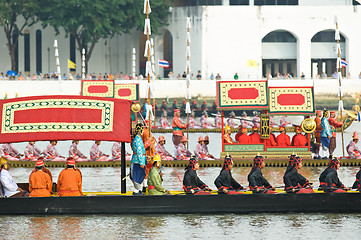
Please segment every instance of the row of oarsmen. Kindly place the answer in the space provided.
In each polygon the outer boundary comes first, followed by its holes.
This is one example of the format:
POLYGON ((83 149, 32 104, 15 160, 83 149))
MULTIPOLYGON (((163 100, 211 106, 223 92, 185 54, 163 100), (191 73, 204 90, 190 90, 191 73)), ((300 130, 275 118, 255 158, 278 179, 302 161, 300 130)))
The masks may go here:
MULTIPOLYGON (((49 169, 45 168, 43 157, 39 157, 35 168, 30 175, 29 180, 29 192, 18 187, 16 183, 9 172, 10 166, 5 158, 1 158, 0 163, 0 195, 4 197, 49 197, 52 193, 52 175, 49 169)), ((60 172, 57 183, 57 192, 59 196, 82 196, 82 175, 79 169, 75 167, 75 162, 73 158, 69 156, 66 168, 60 172)), ((313 185, 297 171, 302 167, 302 161, 300 157, 292 155, 283 178, 285 186, 284 189, 287 193, 313 193, 313 185)), ((265 166, 265 162, 263 156, 256 156, 254 159, 254 164, 248 176, 249 186, 250 190, 255 194, 275 194, 275 188, 263 177, 262 170, 265 166)), ((183 184, 183 188, 187 194, 203 195, 210 194, 211 189, 205 183, 201 181, 197 175, 197 171, 199 168, 198 160, 193 156, 189 159, 189 164, 184 175, 183 184)), ((339 180, 337 172, 340 166, 339 160, 335 157, 330 159, 328 167, 322 172, 319 178, 320 182, 320 188, 326 192, 342 193, 350 190, 339 180)), ((243 194, 239 191, 244 189, 232 176, 231 171, 233 167, 233 160, 231 156, 227 155, 224 160, 224 165, 219 175, 214 182, 218 190, 218 194, 243 194)), ((154 158, 154 162, 147 179, 148 191, 148 195, 160 195, 169 194, 169 191, 162 187, 162 175, 160 171, 161 160, 158 154, 154 158)), ((361 190, 361 169, 356 175, 356 180, 351 188, 361 190)), ((144 195, 138 191, 133 193, 135 195, 144 195)))
MULTIPOLYGON (((30 141, 24 151, 24 154, 22 154, 10 143, 3 144, 0 148, 0 157, 4 156, 7 160, 16 161, 20 160, 24 156, 24 161, 36 161, 42 154, 44 157, 44 161, 66 161, 66 158, 60 155, 56 148, 57 142, 56 140, 51 140, 50 143, 45 150, 41 151, 35 145, 35 141, 30 141)), ((121 146, 120 142, 114 142, 112 149, 112 158, 108 158, 109 156, 101 151, 99 148, 101 141, 95 141, 90 151, 90 161, 101 161, 116 160, 120 160, 121 156, 121 146)), ((79 140, 73 140, 71 145, 69 149, 69 157, 73 157, 77 162, 82 161, 89 161, 85 155, 78 149, 79 140)))

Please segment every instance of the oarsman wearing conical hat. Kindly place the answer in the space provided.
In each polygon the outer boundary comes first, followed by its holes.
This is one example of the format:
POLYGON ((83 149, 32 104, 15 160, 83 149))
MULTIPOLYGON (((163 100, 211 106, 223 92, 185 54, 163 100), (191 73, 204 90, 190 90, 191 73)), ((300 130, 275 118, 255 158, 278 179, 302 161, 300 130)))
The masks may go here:
POLYGON ((10 169, 10 165, 7 160, 3 157, 1 157, 0 162, 0 195, 3 197, 13 198, 14 197, 24 197, 28 196, 28 192, 20 188, 19 188, 14 179, 11 175, 9 171, 10 169))
POLYGON ((200 136, 198 140, 198 144, 194 152, 195 155, 197 159, 205 159, 206 155, 204 145, 204 141, 203 137, 200 136))
POLYGON ((243 110, 242 117, 240 119, 240 125, 245 128, 250 128, 251 126, 251 125, 247 120, 247 113, 244 111, 243 110))
POLYGON ((8 160, 12 161, 16 161, 20 160, 20 158, 24 155, 20 153, 19 152, 15 147, 14 147, 12 143, 6 143, 2 145, 3 151, 4 151, 4 155, 8 160))
POLYGON ((224 129, 223 142, 226 143, 234 143, 234 142, 231 137, 230 134, 231 136, 231 128, 228 126, 227 125, 224 129))
POLYGON ((358 133, 355 131, 353 134, 353 138, 350 142, 346 147, 346 149, 351 159, 360 159, 361 157, 361 152, 357 145, 357 144, 359 140, 358 133))
POLYGON ((221 128, 222 122, 221 114, 218 110, 217 114, 214 119, 214 124, 216 128, 221 128))
POLYGON ((35 141, 30 141, 26 148, 25 147, 24 153, 25 157, 24 160, 31 161, 36 161, 39 156, 40 156, 41 152, 35 145, 35 141))
POLYGON ((273 190, 275 190, 275 188, 271 186, 271 184, 263 177, 262 170, 265 166, 265 161, 263 157, 259 155, 257 155, 254 159, 254 163, 252 168, 248 176, 249 186, 249 187, 255 195, 256 194, 272 194, 277 193, 273 190))
POLYGON ((142 139, 141 135, 142 137, 143 130, 144 128, 142 123, 137 123, 134 132, 132 139, 131 148, 132 146, 133 154, 131 159, 130 174, 130 178, 132 181, 134 186, 133 195, 142 195, 142 184, 146 175, 145 169, 146 163, 147 165, 147 160, 145 148, 142 139))
POLYGON ((330 143, 329 152, 332 157, 334 150, 335 150, 337 145, 336 140, 336 129, 342 127, 343 125, 342 121, 340 122, 336 121, 336 115, 335 111, 330 111, 330 116, 328 120, 331 127, 331 132, 332 136, 330 140, 330 143))
POLYGON ((343 193, 349 190, 349 188, 345 187, 343 183, 339 180, 337 172, 340 166, 340 164, 339 160, 335 157, 333 157, 330 161, 330 169, 327 174, 325 180, 326 185, 324 189, 325 193, 326 192, 343 193))
POLYGON ((173 132, 173 144, 176 146, 178 146, 181 141, 184 134, 182 129, 183 129, 187 128, 187 124, 183 122, 180 118, 180 111, 179 109, 175 109, 174 112, 174 117, 172 122, 173 132))
POLYGON ((188 139, 185 137, 187 136, 183 136, 181 141, 176 148, 175 155, 177 160, 188 160, 191 156, 192 155, 190 151, 186 148, 186 143, 187 145, 188 139))
POLYGON ((175 158, 166 150, 164 144, 165 146, 166 140, 164 136, 159 136, 157 147, 156 146, 155 154, 158 154, 160 156, 161 160, 171 160, 175 158))
POLYGON ((314 120, 315 120, 316 124, 315 137, 315 145, 314 152, 315 154, 314 159, 320 159, 319 153, 321 142, 321 133, 322 129, 321 124, 322 112, 321 110, 317 110, 316 112, 316 116, 314 120))
POLYGON ((189 118, 188 122, 189 124, 189 128, 191 128, 200 127, 200 126, 197 122, 194 117, 195 115, 194 111, 192 110, 190 115, 189 118))
POLYGON ((294 156, 292 161, 290 158, 290 166, 288 166, 285 173, 283 178, 285 186, 285 191, 288 193, 313 193, 312 184, 304 177, 297 171, 301 168, 302 168, 302 159, 298 156, 294 156))
POLYGON ((253 126, 252 129, 252 133, 248 136, 250 136, 250 140, 252 144, 260 144, 261 142, 261 137, 259 133, 258 132, 258 128, 257 126, 253 126))
POLYGON ((229 118, 227 120, 227 124, 230 128, 234 128, 235 126, 234 120, 235 116, 235 114, 232 110, 230 114, 229 113, 229 118))
POLYGON ((35 168, 32 172, 29 177, 29 190, 30 194, 29 197, 50 197, 52 192, 52 183, 51 174, 49 170, 47 169, 48 173, 44 171, 45 167, 44 162, 42 157, 39 157, 37 161, 36 162, 35 168))
POLYGON ((169 194, 169 191, 168 191, 162 186, 163 178, 162 179, 163 174, 161 173, 159 173, 161 166, 161 159, 159 155, 157 154, 156 154, 153 159, 153 166, 150 171, 148 177, 148 182, 147 180, 148 188, 148 195, 162 195, 169 194))
POLYGON ((221 171, 217 178, 215 179, 214 183, 216 186, 218 190, 218 194, 243 194, 239 192, 237 192, 237 190, 241 190, 244 188, 232 177, 231 170, 233 169, 233 165, 234 163, 232 158, 231 155, 226 155, 225 157, 223 166, 221 171))
POLYGON ((66 163, 66 168, 61 171, 58 178, 57 186, 57 190, 58 196, 81 196, 83 195, 82 190, 82 175, 79 169, 75 167, 75 161, 72 157, 68 157, 66 163))
POLYGON ((321 120, 321 129, 322 127, 321 134, 321 150, 322 150, 320 155, 322 158, 323 159, 328 159, 327 152, 329 148, 330 142, 331 136, 332 138, 331 127, 328 121, 329 113, 326 109, 324 109, 323 114, 323 116, 321 120))
POLYGON ((288 147, 286 146, 291 146, 290 138, 286 133, 285 128, 282 126, 280 126, 279 129, 280 133, 276 138, 276 140, 277 146, 288 147))
POLYGON ((189 161, 189 165, 185 168, 186 171, 184 175, 183 182, 184 190, 187 194, 204 195, 209 194, 211 193, 205 191, 211 191, 211 190, 205 183, 201 181, 197 175, 197 170, 199 169, 199 165, 197 160, 195 156, 192 156, 189 161))

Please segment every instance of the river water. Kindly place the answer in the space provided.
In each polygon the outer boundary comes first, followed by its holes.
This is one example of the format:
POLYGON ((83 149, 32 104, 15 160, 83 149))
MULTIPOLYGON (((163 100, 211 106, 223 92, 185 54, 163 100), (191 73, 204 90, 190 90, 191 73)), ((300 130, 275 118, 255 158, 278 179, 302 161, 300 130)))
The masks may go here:
MULTIPOLYGON (((147 238, 156 239, 179 239, 202 238, 217 239, 221 237, 241 239, 284 239, 288 238, 299 239, 359 239, 361 235, 361 214, 291 214, 254 214, 240 215, 236 214, 212 215, 201 215, 197 214, 191 215, 124 215, 56 216, 45 217, 39 216, 0 216, 0 239, 135 239, 147 238)), ((120 191, 120 168, 82 168, 83 180, 83 191, 120 191)), ((164 180, 163 186, 170 190, 181 190, 181 184, 176 176, 183 178, 184 169, 176 167, 175 172, 170 168, 163 168, 164 180)), ((264 168, 264 175, 273 186, 283 186, 282 178, 285 168, 264 168)), ((213 182, 219 173, 220 168, 201 168, 198 173, 200 178, 213 189, 215 189, 213 182)), ((359 167, 342 167, 339 171, 339 176, 344 185, 351 186, 355 179, 355 175, 359 167)), ((318 187, 318 177, 325 167, 303 167, 300 172, 318 187)), ((32 169, 20 168, 13 168, 9 170, 17 182, 27 182, 32 169)), ((247 186, 247 178, 250 168, 236 168, 232 171, 235 179, 240 182, 243 186, 247 186)), ((210 133, 211 142, 209 148, 211 153, 217 156, 220 150, 220 133, 210 133)), ((353 131, 360 129, 360 123, 355 123, 345 131, 345 146, 351 140, 353 131)), ((58 150, 63 155, 67 155, 67 151, 70 145, 70 141, 58 142, 58 150)), ((190 134, 190 148, 195 149, 197 138, 206 134, 190 134)), ((90 149, 92 142, 84 141, 79 144, 79 149, 88 155, 86 149, 90 149)), ((109 154, 113 143, 103 142, 100 149, 109 154)), ((54 181, 56 181, 61 168, 49 168, 52 172, 54 181)), ((342 154, 340 134, 338 134, 338 147, 336 151, 337 157, 342 154)), ((165 134, 168 150, 171 150, 171 134, 165 134)), ((36 142, 37 146, 42 150, 47 146, 48 142, 36 142)), ((25 148, 25 143, 14 144, 20 150, 25 148)), ((127 188, 131 191, 131 183, 127 178, 127 188)), ((130 152, 129 144, 126 150, 130 152)))

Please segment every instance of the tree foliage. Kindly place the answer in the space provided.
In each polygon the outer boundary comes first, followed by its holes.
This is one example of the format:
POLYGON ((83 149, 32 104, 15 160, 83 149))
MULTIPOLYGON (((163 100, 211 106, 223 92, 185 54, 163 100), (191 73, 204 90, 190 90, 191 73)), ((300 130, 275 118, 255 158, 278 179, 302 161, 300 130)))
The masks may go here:
POLYGON ((16 70, 17 68, 15 58, 15 50, 17 46, 19 36, 23 34, 24 28, 33 24, 37 21, 36 14, 39 9, 38 0, 0 0, 0 26, 2 26, 4 30, 7 41, 7 45, 9 53, 11 60, 11 70, 16 70))
MULTIPOLYGON (((85 63, 86 61, 86 67, 97 42, 102 38, 110 38, 117 34, 127 33, 132 29, 141 29, 144 27, 143 0, 50 0, 38 0, 43 7, 39 14, 44 27, 48 25, 53 26, 57 34, 62 27, 65 31, 66 35, 72 34, 76 40, 80 54, 83 48, 87 51, 85 63)), ((169 4, 161 0, 151 0, 152 14, 152 31, 156 32, 159 27, 164 26, 167 20, 169 4)))

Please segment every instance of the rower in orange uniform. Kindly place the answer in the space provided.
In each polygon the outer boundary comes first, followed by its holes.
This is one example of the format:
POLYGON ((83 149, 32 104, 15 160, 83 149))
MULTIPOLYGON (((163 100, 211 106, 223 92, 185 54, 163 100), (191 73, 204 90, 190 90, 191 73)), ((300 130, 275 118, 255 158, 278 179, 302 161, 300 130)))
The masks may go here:
POLYGON ((44 170, 45 168, 44 164, 43 157, 39 157, 36 163, 36 167, 35 168, 32 172, 29 177, 29 190, 30 194, 29 197, 50 197, 52 192, 52 182, 51 175, 50 171, 48 169, 44 170), (49 173, 45 171, 45 170, 49 171, 49 173))
POLYGON ((258 132, 258 128, 257 126, 253 126, 252 129, 252 133, 248 136, 250 136, 250 143, 253 144, 260 144, 261 142, 261 138, 259 133, 258 132))
POLYGON ((336 128, 342 127, 343 125, 342 121, 340 122, 336 121, 336 118, 335 111, 330 111, 330 117, 328 119, 329 123, 331 127, 331 132, 332 136, 330 140, 329 153, 331 155, 333 155, 333 153, 336 148, 336 128))
POLYGON ((187 128, 187 124, 184 123, 180 118, 180 111, 179 109, 175 109, 174 112, 174 117, 172 122, 173 134, 173 144, 176 146, 178 146, 182 139, 184 134, 183 133, 182 129, 183 129, 187 128))
POLYGON ((79 169, 75 167, 75 161, 72 157, 68 157, 70 158, 67 158, 67 164, 66 168, 61 171, 58 178, 57 187, 57 191, 59 196, 81 196, 83 195, 82 190, 82 175, 79 169))
POLYGON ((263 139, 262 138, 261 143, 263 143, 267 146, 276 146, 277 144, 275 139, 275 135, 272 132, 272 128, 270 125, 269 129, 270 127, 270 132, 269 139, 263 139))
POLYGON ((223 142, 226 143, 234 143, 234 142, 231 137, 230 134, 231 136, 231 128, 227 125, 224 129, 224 133, 225 131, 223 138, 223 142))
POLYGON ((281 126, 280 125, 279 129, 281 133, 276 137, 276 140, 277 146, 285 147, 287 146, 291 146, 290 139, 290 138, 285 132, 285 128, 281 126))
POLYGON ((307 146, 308 140, 306 136, 302 134, 302 132, 301 128, 297 126, 296 129, 296 134, 293 136, 291 145, 294 146, 300 147, 307 146))
POLYGON ((320 159, 319 153, 321 142, 321 133, 322 129, 321 124, 322 112, 321 110, 317 110, 316 113, 316 118, 314 119, 316 123, 315 138, 316 139, 315 144, 315 148, 314 152, 315 154, 314 159, 320 159))
POLYGON ((236 141, 242 144, 250 144, 251 142, 250 136, 247 135, 247 129, 243 127, 242 126, 241 133, 243 134, 237 135, 240 133, 237 133, 236 137, 236 141))

